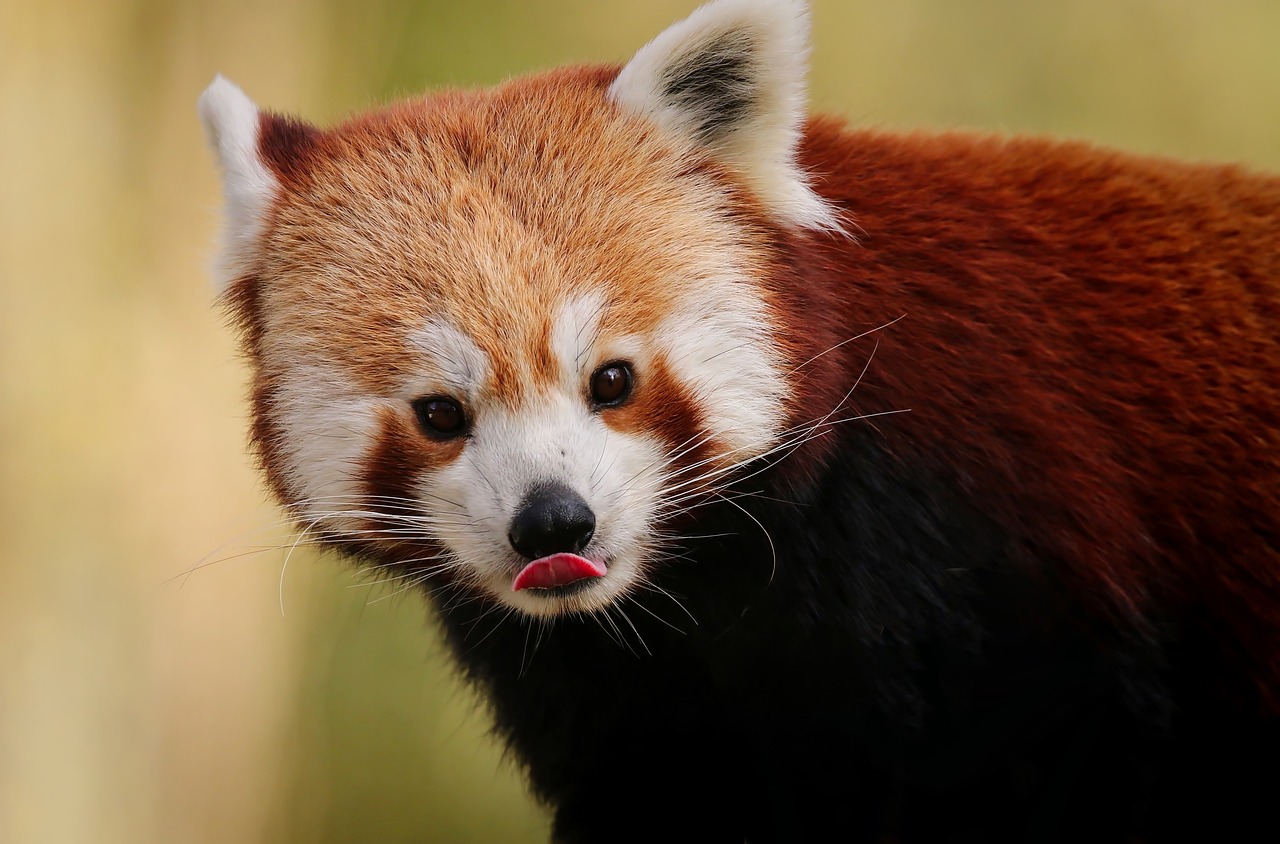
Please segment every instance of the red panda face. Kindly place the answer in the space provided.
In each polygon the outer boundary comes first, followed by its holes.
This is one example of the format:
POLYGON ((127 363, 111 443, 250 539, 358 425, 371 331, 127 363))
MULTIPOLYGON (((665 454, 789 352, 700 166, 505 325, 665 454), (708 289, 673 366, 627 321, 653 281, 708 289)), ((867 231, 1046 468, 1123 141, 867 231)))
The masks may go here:
POLYGON ((765 243, 778 223, 827 223, 827 210, 794 173, 789 149, 799 111, 771 75, 759 81, 760 114, 733 120, 769 121, 784 148, 760 150, 724 131, 719 156, 706 127, 725 121, 689 112, 680 77, 734 59, 763 68, 752 30, 735 21, 709 20, 689 38, 650 44, 622 74, 587 69, 556 72, 483 92, 446 94, 391 107, 325 131, 259 112, 233 85, 219 79, 201 101, 207 127, 223 158, 232 223, 226 251, 227 299, 246 334, 255 373, 255 438, 276 494, 305 528, 429 577, 437 575, 534 616, 601 609, 635 588, 662 556, 662 524, 776 442, 785 423, 787 344, 777 333, 765 243), (780 122, 770 96, 796 115, 780 122))
POLYGON ((633 588, 661 553, 660 525, 726 468, 765 451, 777 436, 785 388, 767 291, 754 282, 765 259, 728 212, 733 186, 606 100, 604 90, 579 84, 564 92, 562 81, 403 106, 265 155, 281 186, 255 258, 256 273, 234 281, 230 300, 256 302, 244 319, 256 337, 263 453, 281 496, 300 522, 325 535, 367 541, 383 553, 439 569, 508 605, 536 615, 599 608, 633 588), (560 489, 591 516, 589 536, 518 547, 512 526, 544 489, 560 489), (604 567, 606 573, 572 589, 512 589, 528 562, 568 551, 604 567), (551 107, 572 118, 575 132, 536 118, 551 107))

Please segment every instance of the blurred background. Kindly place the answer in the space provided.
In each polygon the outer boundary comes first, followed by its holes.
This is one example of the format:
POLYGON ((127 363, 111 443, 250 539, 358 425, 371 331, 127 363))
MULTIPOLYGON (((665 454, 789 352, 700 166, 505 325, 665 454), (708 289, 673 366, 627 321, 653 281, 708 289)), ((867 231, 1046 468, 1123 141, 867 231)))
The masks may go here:
MULTIPOLYGON (((290 546, 245 454, 245 373, 221 314, 213 309, 209 267, 221 203, 215 169, 195 116, 195 99, 217 71, 230 76, 261 104, 322 122, 426 87, 493 84, 508 76, 572 61, 620 61, 695 4, 691 0, 46 0, 0 0, 0 843, 514 842, 546 840, 547 821, 488 732, 485 709, 451 673, 422 600, 360 579, 341 562, 290 546)), ((1280 7, 1274 0, 1078 0, 1067 4, 1019 0, 814 0, 813 101, 860 124, 885 127, 965 127, 1082 137, 1146 152, 1280 169, 1280 7)))

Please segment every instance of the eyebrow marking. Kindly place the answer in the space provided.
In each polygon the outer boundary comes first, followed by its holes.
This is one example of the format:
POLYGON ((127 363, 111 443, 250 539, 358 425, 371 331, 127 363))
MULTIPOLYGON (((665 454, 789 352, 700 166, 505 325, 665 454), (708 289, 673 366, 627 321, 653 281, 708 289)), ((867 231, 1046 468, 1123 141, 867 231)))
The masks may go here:
POLYGON ((431 364, 449 387, 470 395, 477 394, 491 372, 489 357, 470 337, 445 320, 433 318, 420 330, 410 337, 414 345, 427 354, 431 364))
POLYGON ((590 354, 599 337, 600 326, 605 306, 605 298, 599 291, 569 298, 561 306, 552 324, 551 350, 560 367, 560 377, 562 385, 569 387, 577 384, 583 372, 583 367, 589 365, 591 360, 590 354))

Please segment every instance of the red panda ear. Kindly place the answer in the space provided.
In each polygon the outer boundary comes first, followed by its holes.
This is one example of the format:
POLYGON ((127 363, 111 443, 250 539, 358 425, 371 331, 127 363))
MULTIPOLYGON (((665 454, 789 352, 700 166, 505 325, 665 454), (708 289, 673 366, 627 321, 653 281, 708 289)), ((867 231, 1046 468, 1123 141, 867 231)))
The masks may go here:
POLYGON ((609 90, 616 102, 699 145, 711 148, 718 157, 735 165, 775 217, 786 224, 825 230, 842 230, 834 209, 812 191, 796 164, 795 155, 805 115, 805 76, 808 47, 808 10, 803 0, 715 0, 669 28, 641 50, 623 69, 609 90))
POLYGON ((280 191, 280 179, 298 175, 306 157, 305 153, 317 133, 313 127, 295 120, 264 113, 235 85, 219 75, 199 98, 199 111, 208 139, 218 158, 222 170, 227 222, 216 274, 220 288, 249 271, 267 213, 280 191))

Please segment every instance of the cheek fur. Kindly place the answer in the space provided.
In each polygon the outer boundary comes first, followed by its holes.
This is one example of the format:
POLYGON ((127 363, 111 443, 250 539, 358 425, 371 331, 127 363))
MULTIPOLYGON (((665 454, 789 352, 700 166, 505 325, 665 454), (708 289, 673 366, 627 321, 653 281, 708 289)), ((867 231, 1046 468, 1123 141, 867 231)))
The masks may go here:
POLYGON ((251 396, 250 440, 270 489, 279 501, 286 504, 299 500, 302 496, 288 481, 284 444, 286 433, 271 411, 276 391, 271 381, 262 374, 262 343, 263 323, 261 315, 260 281, 256 276, 246 275, 235 280, 227 286, 221 295, 221 302, 240 334, 246 355, 255 375, 251 396))
POLYGON ((287 463, 284 444, 286 433, 284 428, 269 410, 274 400, 275 390, 266 380, 259 378, 253 387, 252 402, 251 442, 263 469, 269 486, 279 501, 288 506, 302 498, 302 494, 294 488, 285 469, 287 463))
POLYGON ((378 410, 378 432, 366 460, 362 480, 363 488, 373 503, 395 504, 415 499, 414 491, 419 478, 425 473, 437 470, 457 459, 465 447, 466 437, 442 441, 433 441, 426 438, 407 417, 389 406, 378 410))
POLYGON ((663 443, 675 467, 692 465, 707 459, 717 451, 716 444, 708 434, 702 412, 691 391, 674 376, 664 359, 658 357, 646 371, 637 373, 633 394, 627 403, 617 408, 604 410, 601 417, 611 429, 634 435, 655 437, 663 443))

